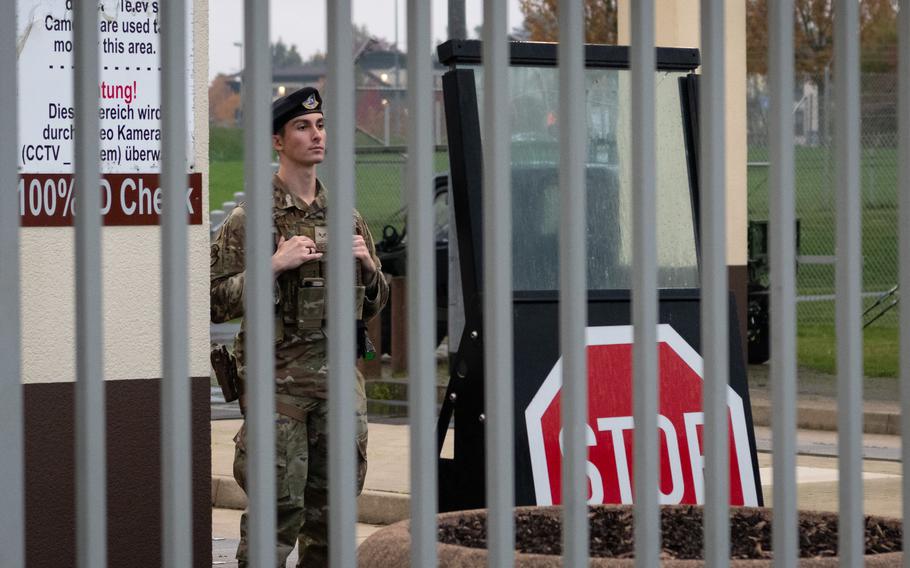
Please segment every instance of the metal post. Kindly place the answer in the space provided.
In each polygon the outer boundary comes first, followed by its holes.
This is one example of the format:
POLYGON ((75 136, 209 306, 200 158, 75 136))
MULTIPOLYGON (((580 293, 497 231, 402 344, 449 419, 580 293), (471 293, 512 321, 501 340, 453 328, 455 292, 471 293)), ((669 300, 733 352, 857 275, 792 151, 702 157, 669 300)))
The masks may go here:
POLYGON ((246 348, 248 353, 247 376, 248 401, 246 418, 248 449, 248 524, 249 562, 251 566, 274 566, 276 555, 276 465, 274 415, 274 328, 273 277, 270 262, 273 247, 270 191, 271 71, 268 29, 269 5, 255 0, 245 0, 244 9, 245 22, 244 37, 245 61, 243 81, 244 90, 243 109, 245 154, 244 159, 244 184, 248 202, 246 222, 245 263, 246 273, 245 292, 246 348))
POLYGON ((24 421, 20 351, 21 347, 19 233, 18 193, 13 190, 17 181, 17 159, 14 151, 8 151, 17 145, 17 99, 16 2, 2 2, 0 8, 0 73, 5 78, 0 85, 0 108, 8 109, 0 117, 0 132, 6 133, 7 151, 0 152, 0 187, 7 188, 0 192, 0 288, 0 343, 0 439, 0 479, 4 479, 0 494, 0 566, 25 566, 24 535, 24 421))
MULTIPOLYGON (((900 213, 899 228, 899 282, 905 295, 910 288, 910 0, 901 0, 898 25, 899 57, 899 190, 900 213)), ((900 375, 902 416, 910 416, 910 303, 905 301, 899 306, 900 332, 900 375)), ((910 420, 901 420, 903 477, 902 476, 904 535, 910 528, 910 465, 910 420)), ((905 566, 910 565, 910 556, 904 562, 905 566)))
POLYGON ((165 112, 162 122, 162 164, 161 185, 163 189, 162 234, 162 310, 163 375, 161 388, 162 440, 163 565, 169 568, 185 567, 192 564, 192 534, 190 389, 188 358, 188 291, 187 210, 185 206, 187 125, 186 82, 187 53, 186 36, 188 18, 186 0, 168 0, 161 8, 162 85, 161 100, 165 112))
POLYGON ((860 185, 859 46, 858 3, 851 0, 837 0, 835 17, 835 89, 838 107, 835 117, 835 134, 837 158, 836 305, 838 398, 839 470, 839 554, 842 566, 857 566, 861 564, 864 551, 863 497, 861 472, 862 466, 862 350, 861 291, 862 271, 861 254, 860 185))
POLYGON ((509 99, 509 67, 507 35, 507 14, 505 2, 484 2, 483 58, 485 123, 483 153, 483 215, 484 329, 487 336, 484 342, 485 378, 486 499, 488 510, 488 563, 490 567, 512 566, 514 557, 514 447, 512 289, 510 124, 508 112, 493 112, 509 99))
POLYGON ((354 323, 354 276, 351 258, 354 193, 354 137, 355 123, 353 41, 351 0, 331 0, 327 2, 328 30, 328 73, 327 90, 333 101, 332 115, 334 127, 328 139, 329 171, 331 202, 329 210, 329 235, 328 268, 331 291, 328 297, 328 310, 332 317, 328 340, 329 370, 329 480, 329 518, 330 566, 337 568, 355 566, 356 492, 355 467, 355 418, 353 378, 355 374, 354 323))
POLYGON ((771 198, 770 230, 772 355, 771 362, 771 378, 773 402, 773 449, 774 461, 773 546, 775 567, 795 567, 798 557, 798 539, 796 480, 796 327, 794 158, 794 142, 792 104, 794 88, 793 39, 794 0, 774 0, 769 7, 769 78, 771 95, 770 154, 771 198))
POLYGON ((408 62, 407 72, 409 121, 408 134, 408 229, 413 238, 408 239, 408 343, 410 382, 408 392, 409 397, 411 485, 411 566, 429 567, 436 566, 436 518, 437 480, 435 442, 436 375, 435 360, 435 271, 423 269, 434 264, 434 224, 433 195, 429 190, 432 186, 433 143, 431 126, 433 95, 431 51, 431 4, 423 0, 408 0, 407 12, 408 62))
POLYGON ((106 499, 105 402, 103 367, 101 232, 98 89, 100 71, 98 17, 98 5, 93 2, 79 2, 74 5, 74 83, 76 143, 75 148, 75 189, 78 205, 75 210, 76 282, 76 359, 77 371, 75 388, 76 408, 76 455, 77 565, 81 568, 97 568, 107 563, 106 499))
POLYGON ((700 118, 702 122, 700 158, 702 273, 701 316, 702 330, 702 353, 704 358, 705 522, 705 560, 707 565, 721 567, 729 564, 729 459, 727 397, 729 368, 728 299, 726 252, 725 106, 724 35, 724 0, 704 0, 701 4, 703 70, 702 79, 700 118))
POLYGON ((448 0, 448 27, 449 39, 467 39, 465 8, 465 0, 448 0))
POLYGON ((383 136, 384 146, 388 147, 390 144, 390 101, 387 99, 383 99, 383 136))
POLYGON ((558 53, 559 76, 560 196, 560 277, 559 302, 560 348, 563 364, 563 394, 561 400, 561 417, 564 436, 562 468, 563 538, 564 565, 572 568, 588 565, 587 479, 586 472, 587 457, 588 385, 586 333, 587 309, 586 258, 586 189, 585 185, 586 141, 584 27, 582 0, 565 0, 559 4, 559 31, 560 43, 558 53))
POLYGON ((434 144, 440 147, 443 143, 443 115, 442 102, 437 100, 438 101, 434 101, 434 144))
POLYGON ((659 439, 657 430, 658 398, 657 326, 658 321, 657 264, 657 225, 656 164, 655 81, 656 66, 655 45, 655 16, 653 0, 632 1, 632 43, 631 47, 633 170, 633 289, 632 293, 634 336, 633 357, 634 412, 635 552, 636 565, 643 568, 659 565, 660 542, 659 481, 659 439))

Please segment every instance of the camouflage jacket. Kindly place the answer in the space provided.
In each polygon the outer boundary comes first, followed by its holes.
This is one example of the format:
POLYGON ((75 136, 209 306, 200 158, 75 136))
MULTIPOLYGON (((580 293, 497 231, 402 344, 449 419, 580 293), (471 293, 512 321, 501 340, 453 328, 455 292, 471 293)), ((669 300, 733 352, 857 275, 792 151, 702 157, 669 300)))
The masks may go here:
MULTIPOLYGON (((284 272, 277 278, 275 290, 275 377, 277 393, 303 397, 325 398, 327 393, 327 352, 324 322, 316 321, 316 325, 300 326, 300 314, 304 304, 299 295, 302 282, 311 278, 326 279, 326 257, 319 261, 308 262, 297 269, 284 272)), ((245 206, 241 204, 228 216, 211 246, 211 320, 217 323, 243 316, 243 303, 245 276, 244 246, 245 232, 245 206)), ((273 179, 273 195, 272 216, 276 234, 286 238, 305 233, 312 237, 315 230, 323 234, 327 221, 327 193, 321 182, 317 181, 317 196, 310 206, 290 193, 277 174, 273 179)), ((361 274, 356 275, 357 282, 363 284, 362 318, 366 321, 377 315, 388 299, 389 288, 381 273, 381 267, 369 229, 359 213, 354 211, 353 226, 355 233, 363 236, 378 269, 369 282, 362 282, 361 274)), ((241 329, 235 340, 234 352, 238 363, 238 371, 242 381, 246 378, 244 348, 245 325, 242 320, 241 329)))

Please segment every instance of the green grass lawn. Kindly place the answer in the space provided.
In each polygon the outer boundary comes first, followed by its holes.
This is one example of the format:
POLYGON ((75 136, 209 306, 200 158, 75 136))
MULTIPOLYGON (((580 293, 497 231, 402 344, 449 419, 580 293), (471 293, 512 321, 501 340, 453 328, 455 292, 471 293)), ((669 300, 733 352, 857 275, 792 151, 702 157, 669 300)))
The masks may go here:
MULTIPOLYGON (((800 365, 831 374, 836 373, 836 344, 835 305, 833 301, 799 302, 798 307, 797 352, 800 365)), ((897 308, 893 308, 866 328, 863 333, 863 343, 864 375, 874 377, 896 377, 898 372, 899 358, 898 343, 899 339, 898 316, 897 308)), ((876 298, 865 298, 863 306, 870 307, 876 298)))
POLYGON ((221 208, 222 204, 227 201, 233 200, 233 193, 243 191, 243 165, 242 161, 214 161, 210 163, 209 178, 210 182, 209 187, 209 210, 221 208))
MULTIPOLYGON (((883 290, 897 282, 897 154, 894 148, 866 148, 862 154, 862 224, 863 284, 864 290, 883 290)), ((833 255, 835 250, 836 230, 835 191, 833 154, 824 148, 797 147, 795 155, 796 214, 800 221, 800 255, 833 255)), ((749 219, 767 219, 769 202, 768 167, 750 167, 748 171, 748 203, 749 219)), ((799 294, 817 294, 832 293, 834 284, 834 266, 811 266, 801 265, 798 277, 799 294)), ((749 159, 753 162, 767 161, 767 153, 762 149, 750 149, 749 159)))
MULTIPOLYGON (((895 148, 863 148, 861 159, 863 287, 864 292, 885 291, 897 283, 897 153, 895 148)), ((836 227, 836 154, 829 148, 796 147, 794 158, 795 162, 796 214, 800 221, 800 255, 835 255, 836 227)), ((812 301, 798 303, 798 360, 800 365, 829 373, 836 371, 836 337, 834 301, 812 301)), ((894 377, 898 370, 898 334, 896 309, 864 330, 864 371, 867 376, 894 377)), ((816 265, 800 264, 797 276, 798 295, 833 295, 835 288, 835 265, 816 265)), ((748 168, 748 203, 749 219, 767 219, 769 203, 769 168, 761 166, 748 168)), ((765 148, 750 148, 749 162, 766 162, 769 157, 765 148)), ((864 305, 869 305, 875 298, 867 298, 864 305)))

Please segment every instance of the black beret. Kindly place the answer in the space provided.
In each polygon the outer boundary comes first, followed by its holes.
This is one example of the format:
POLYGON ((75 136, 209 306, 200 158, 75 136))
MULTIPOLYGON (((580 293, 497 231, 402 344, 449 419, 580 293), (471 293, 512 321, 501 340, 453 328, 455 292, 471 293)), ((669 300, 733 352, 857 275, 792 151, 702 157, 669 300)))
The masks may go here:
POLYGON ((305 87, 276 100, 272 104, 273 133, 277 134, 286 123, 296 117, 307 114, 314 113, 323 113, 322 106, 322 100, 318 90, 312 87, 305 87))

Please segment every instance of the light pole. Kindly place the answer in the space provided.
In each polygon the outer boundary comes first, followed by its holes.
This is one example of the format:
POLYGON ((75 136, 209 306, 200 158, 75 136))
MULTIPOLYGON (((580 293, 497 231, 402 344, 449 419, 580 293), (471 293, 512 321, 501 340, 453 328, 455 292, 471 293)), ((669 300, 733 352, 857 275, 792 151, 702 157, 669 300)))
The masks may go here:
POLYGON ((394 32, 395 40, 394 38, 395 62, 395 85, 396 89, 400 87, 399 72, 400 65, 399 58, 399 0, 394 0, 394 32))
MULTIPOLYGON (((395 43, 394 47, 395 59, 395 72, 394 81, 395 91, 394 95, 395 107, 395 118, 394 125, 395 133, 398 134, 400 127, 399 121, 400 119, 399 114, 401 105, 400 96, 400 65, 399 32, 399 0, 394 0, 395 6, 394 12, 395 26, 395 43)), ((388 145, 388 130, 386 138, 386 145, 388 145)), ((386 106, 386 116, 388 116, 388 106, 386 106)))
POLYGON ((243 69, 243 43, 238 41, 236 41, 232 44, 239 49, 240 67, 240 68, 239 72, 242 73, 243 69))
POLYGON ((238 72, 238 93, 241 103, 240 112, 234 114, 238 125, 240 125, 242 118, 243 83, 244 64, 243 66, 244 59, 243 42, 236 41, 232 44, 239 49, 240 68, 238 72))
POLYGON ((463 39, 467 38, 465 10, 465 0, 448 0, 448 27, 449 39, 463 39))

